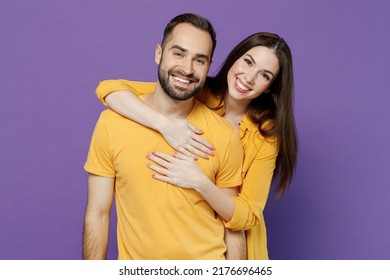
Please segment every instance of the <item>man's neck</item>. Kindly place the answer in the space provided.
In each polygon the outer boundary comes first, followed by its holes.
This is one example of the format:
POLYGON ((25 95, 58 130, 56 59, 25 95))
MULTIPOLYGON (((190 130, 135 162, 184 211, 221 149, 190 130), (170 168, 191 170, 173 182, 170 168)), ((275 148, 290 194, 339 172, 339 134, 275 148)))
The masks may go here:
POLYGON ((174 118, 185 119, 190 112, 193 108, 195 103, 195 98, 193 97, 189 99, 184 101, 176 100, 172 98, 166 93, 157 82, 156 90, 152 93, 144 95, 144 102, 157 111, 167 116, 174 118))

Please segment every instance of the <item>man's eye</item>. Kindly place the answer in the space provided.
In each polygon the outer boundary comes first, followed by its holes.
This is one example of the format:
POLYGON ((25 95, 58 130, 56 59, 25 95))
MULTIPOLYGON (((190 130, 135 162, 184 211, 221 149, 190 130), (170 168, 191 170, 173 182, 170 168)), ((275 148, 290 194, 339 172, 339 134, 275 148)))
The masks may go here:
POLYGON ((195 60, 197 64, 202 65, 204 65, 206 62, 203 60, 201 59, 197 59, 195 60))

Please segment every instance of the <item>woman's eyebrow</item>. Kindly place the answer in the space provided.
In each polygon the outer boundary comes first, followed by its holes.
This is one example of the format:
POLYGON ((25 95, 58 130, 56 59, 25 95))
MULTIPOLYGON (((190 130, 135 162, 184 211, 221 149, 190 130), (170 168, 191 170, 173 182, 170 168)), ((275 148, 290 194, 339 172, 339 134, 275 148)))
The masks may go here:
MULTIPOLYGON (((246 54, 246 56, 248 56, 253 64, 256 64, 256 62, 253 57, 249 54, 246 54)), ((273 73, 270 71, 266 69, 262 70, 265 71, 267 73, 268 73, 274 77, 274 73, 273 73)))

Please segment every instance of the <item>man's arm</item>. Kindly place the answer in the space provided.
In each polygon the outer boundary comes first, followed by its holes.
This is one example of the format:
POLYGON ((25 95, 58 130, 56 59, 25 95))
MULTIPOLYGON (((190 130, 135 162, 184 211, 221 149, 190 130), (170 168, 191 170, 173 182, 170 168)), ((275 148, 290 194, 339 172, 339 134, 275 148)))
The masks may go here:
POLYGON ((109 232, 110 212, 112 203, 114 190, 114 178, 103 177, 94 175, 89 173, 88 180, 88 198, 84 221, 83 240, 83 259, 106 259, 109 232))
POLYGON ((226 260, 247 260, 246 241, 245 232, 243 231, 233 231, 227 228, 225 228, 225 242, 227 249, 225 254, 226 260))
MULTIPOLYGON (((247 260, 246 241, 245 231, 233 231, 225 227, 225 237, 226 251, 225 256, 227 260, 247 260)), ((239 191, 239 187, 232 188, 221 188, 222 191, 228 195, 233 196, 238 195, 239 191)))

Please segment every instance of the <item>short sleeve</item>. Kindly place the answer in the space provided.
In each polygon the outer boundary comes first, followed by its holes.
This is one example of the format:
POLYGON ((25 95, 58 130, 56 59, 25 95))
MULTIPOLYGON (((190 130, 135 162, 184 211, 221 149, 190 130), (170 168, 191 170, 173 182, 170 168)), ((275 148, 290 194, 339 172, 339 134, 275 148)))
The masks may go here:
POLYGON ((87 159, 84 168, 87 172, 100 176, 109 177, 115 177, 116 173, 114 167, 112 157, 110 151, 110 145, 109 134, 106 123, 105 118, 105 111, 100 116, 100 117, 95 127, 92 137, 87 159))

